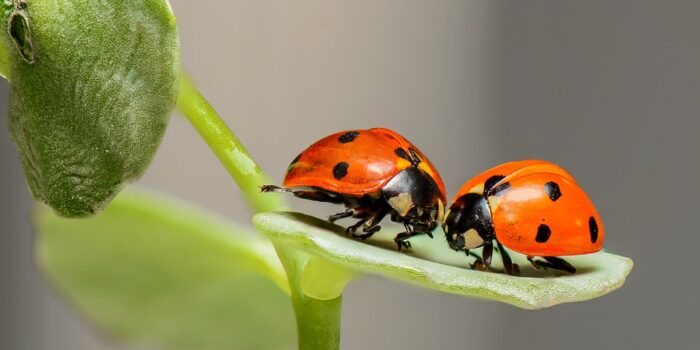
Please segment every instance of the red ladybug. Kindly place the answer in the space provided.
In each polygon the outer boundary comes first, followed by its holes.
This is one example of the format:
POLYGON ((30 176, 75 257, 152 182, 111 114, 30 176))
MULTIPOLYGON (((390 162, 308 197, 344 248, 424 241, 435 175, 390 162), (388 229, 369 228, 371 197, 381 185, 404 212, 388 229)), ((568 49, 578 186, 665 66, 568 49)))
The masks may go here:
POLYGON ((360 220, 345 231, 363 240, 380 230, 379 223, 388 213, 393 221, 403 223, 406 231, 398 234, 395 239, 399 250, 403 247, 409 248, 410 244, 406 239, 416 234, 425 233, 432 237, 431 232, 442 220, 446 198, 443 182, 437 171, 424 154, 402 136, 392 130, 381 128, 342 131, 323 138, 310 146, 294 159, 288 168, 282 187, 267 184, 261 188, 263 192, 291 192, 297 197, 317 201, 344 204, 347 210, 329 217, 330 222, 351 216, 360 220), (356 233, 361 227, 362 233, 356 233))
POLYGON ((469 255, 469 250, 484 246, 482 257, 476 261, 487 268, 491 263, 494 240, 501 255, 506 273, 517 274, 517 265, 513 264, 503 246, 528 256, 528 260, 537 268, 551 268, 574 273, 577 269, 559 256, 586 254, 600 251, 604 240, 604 230, 601 220, 589 198, 567 171, 552 163, 536 160, 525 160, 499 165, 466 182, 456 195, 445 217, 443 228, 450 247, 457 251, 464 251, 469 255), (544 260, 534 259, 541 256, 544 260))

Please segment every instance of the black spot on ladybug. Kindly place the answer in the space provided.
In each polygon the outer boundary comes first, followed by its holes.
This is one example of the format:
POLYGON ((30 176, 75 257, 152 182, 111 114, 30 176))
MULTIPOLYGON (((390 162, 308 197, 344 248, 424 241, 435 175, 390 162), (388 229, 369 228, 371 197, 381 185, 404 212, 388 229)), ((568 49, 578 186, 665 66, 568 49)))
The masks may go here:
POLYGON ((539 243, 543 243, 547 242, 551 235, 551 230, 548 225, 542 224, 540 225, 539 225, 535 241, 539 243))
POLYGON ((410 156, 411 154, 412 164, 415 165, 419 164, 422 160, 418 153, 415 149, 411 148, 409 148, 410 156))
POLYGON ((499 175, 494 175, 486 180, 484 184, 484 195, 487 196, 489 195, 493 186, 504 178, 505 178, 505 176, 499 175))
POLYGON ((558 200, 562 195, 560 188, 558 184, 554 182, 547 182, 544 187, 545 191, 548 195, 551 200, 554 201, 558 200))
POLYGON ((412 162, 411 158, 410 157, 406 151, 402 148, 400 147, 395 149, 395 154, 401 158, 402 158, 410 162, 412 162))
POLYGON ((339 162, 334 166, 333 171, 333 176, 338 180, 339 180, 346 176, 349 166, 349 164, 345 162, 339 162))
POLYGON ((342 135, 338 138, 338 141, 343 144, 351 142, 355 140, 355 139, 359 134, 359 132, 357 131, 349 131, 342 135))
POLYGON ((596 242, 598 238, 598 226, 596 221, 594 217, 591 216, 589 219, 589 231, 592 243, 596 243, 596 242))
POLYGON ((291 170, 296 164, 299 160, 301 158, 302 154, 299 154, 294 158, 290 164, 287 169, 287 171, 291 170))
POLYGON ((504 182, 492 188, 491 189, 489 195, 492 196, 497 196, 501 194, 502 192, 507 190, 511 188, 511 186, 509 182, 504 182))

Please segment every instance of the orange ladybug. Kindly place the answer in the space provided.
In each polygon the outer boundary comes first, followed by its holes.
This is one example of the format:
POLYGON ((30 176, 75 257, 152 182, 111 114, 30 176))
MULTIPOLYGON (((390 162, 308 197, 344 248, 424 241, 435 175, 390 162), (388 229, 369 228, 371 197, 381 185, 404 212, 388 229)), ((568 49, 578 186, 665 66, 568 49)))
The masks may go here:
POLYGON ((528 260, 537 268, 551 268, 574 273, 576 268, 559 256, 586 254, 601 251, 604 239, 604 229, 600 218, 589 198, 568 172, 555 164, 538 160, 526 160, 502 164, 486 171, 465 183, 455 197, 445 216, 443 227, 449 246, 455 251, 465 251, 469 256, 469 250, 484 246, 482 256, 477 262, 487 268, 491 264, 494 240, 501 255, 507 274, 516 274, 519 268, 513 263, 504 247, 528 256, 528 260), (540 257, 545 260, 534 259, 540 257))
POLYGON ((380 230, 379 222, 388 214, 392 221, 403 223, 406 231, 398 234, 395 238, 399 251, 402 247, 411 248, 407 239, 416 234, 425 233, 432 237, 432 230, 442 221, 446 196, 443 181, 435 168, 424 154, 397 132, 383 128, 374 128, 366 130, 352 130, 335 133, 320 140, 310 146, 295 158, 289 166, 282 187, 271 185, 262 186, 262 192, 292 192, 296 197, 317 201, 344 204, 347 209, 328 218, 331 223, 341 218, 352 217, 360 220, 345 230, 354 237, 364 240, 380 230))

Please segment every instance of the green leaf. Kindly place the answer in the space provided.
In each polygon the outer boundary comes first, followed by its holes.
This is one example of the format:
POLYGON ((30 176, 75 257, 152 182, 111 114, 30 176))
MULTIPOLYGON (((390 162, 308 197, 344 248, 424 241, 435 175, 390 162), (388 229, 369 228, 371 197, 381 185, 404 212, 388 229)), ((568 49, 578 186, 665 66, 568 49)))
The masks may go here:
POLYGON ((10 131, 21 157, 29 186, 35 198, 44 201, 63 216, 78 217, 90 215, 100 210, 125 184, 139 177, 150 163, 161 141, 177 96, 179 69, 179 46, 174 16, 166 0, 134 0, 112 1, 75 0, 12 0, 13 7, 3 13, 4 40, 10 55, 11 69, 9 112, 10 131))
MULTIPOLYGON (((409 253, 397 252, 393 238, 400 228, 388 226, 363 243, 346 237, 343 228, 315 218, 297 213, 261 213, 254 217, 255 226, 279 245, 285 245, 313 255, 321 259, 309 260, 307 264, 328 262, 356 271, 377 274, 436 290, 498 301, 529 309, 543 308, 562 303, 586 300, 604 295, 622 286, 633 265, 630 259, 604 252, 567 258, 579 271, 574 275, 549 271, 534 270, 522 255, 512 253, 514 262, 519 264, 523 277, 468 269, 467 259, 463 253, 455 252, 448 248, 444 235, 439 229, 434 232, 434 239, 424 236, 411 238, 412 249, 409 253)), ((312 295, 318 294, 318 283, 307 283, 305 293, 312 295)), ((493 269, 500 270, 500 258, 495 256, 493 269)))
POLYGON ((290 349, 295 343, 294 319, 289 298, 280 288, 288 289, 286 276, 270 242, 217 218, 181 204, 141 192, 124 191, 101 214, 91 218, 78 220, 58 217, 44 206, 36 214, 37 227, 36 253, 39 266, 54 286, 76 306, 84 316, 118 339, 131 344, 154 345, 158 348, 181 350, 200 349, 290 349))

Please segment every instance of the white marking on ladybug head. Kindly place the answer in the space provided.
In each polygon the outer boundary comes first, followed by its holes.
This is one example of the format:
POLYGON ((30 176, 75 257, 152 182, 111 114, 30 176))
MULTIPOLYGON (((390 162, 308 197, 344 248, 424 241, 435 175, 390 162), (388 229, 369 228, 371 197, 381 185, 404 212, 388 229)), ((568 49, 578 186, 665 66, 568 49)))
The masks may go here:
POLYGON ((412 195, 408 192, 404 192, 397 195, 388 199, 389 204, 400 216, 405 217, 414 206, 414 203, 412 199, 412 195))
POLYGON ((470 229, 465 232, 464 236, 465 242, 465 248, 468 249, 474 249, 483 246, 484 242, 484 240, 475 229, 470 229))

